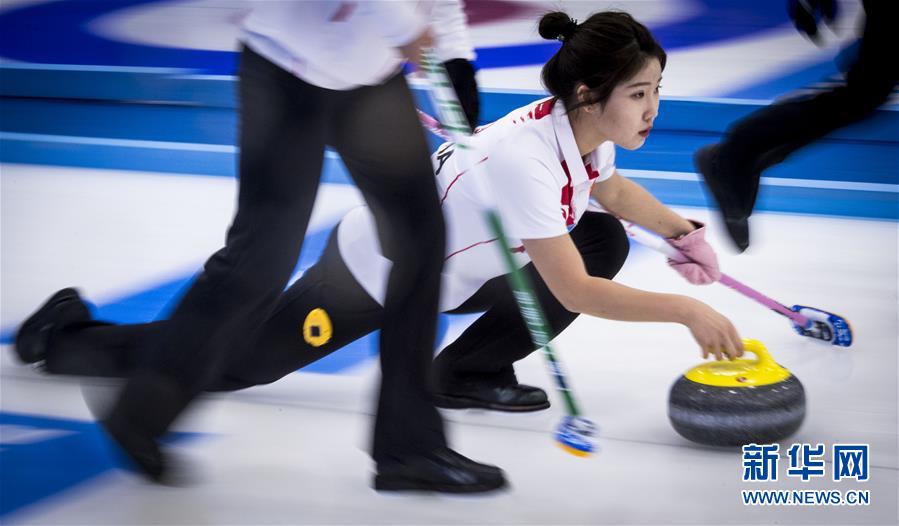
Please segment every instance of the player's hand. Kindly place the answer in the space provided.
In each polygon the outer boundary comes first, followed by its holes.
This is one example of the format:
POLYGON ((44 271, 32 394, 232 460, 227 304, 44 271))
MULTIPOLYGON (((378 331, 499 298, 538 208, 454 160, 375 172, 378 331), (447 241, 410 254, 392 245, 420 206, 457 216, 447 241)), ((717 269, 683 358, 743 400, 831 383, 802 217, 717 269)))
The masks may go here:
POLYGON ((668 243, 679 250, 688 260, 681 263, 668 258, 668 264, 689 282, 695 285, 704 285, 718 281, 721 276, 718 264, 716 253, 704 238, 705 227, 702 223, 690 220, 696 229, 680 237, 667 239, 668 243))
POLYGON ((398 48, 403 57, 417 68, 421 70, 421 63, 423 56, 425 50, 433 46, 433 37, 430 28, 426 28, 421 34, 410 42, 398 48))
POLYGON ((837 17, 838 9, 838 4, 837 0, 787 0, 788 13, 798 31, 805 33, 814 43, 820 43, 820 37, 818 33, 818 22, 823 18, 828 25, 831 25, 837 17))
POLYGON ((716 360, 733 359, 743 355, 744 351, 742 340, 730 320, 707 305, 697 300, 685 297, 685 301, 689 302, 687 319, 684 324, 688 327, 693 337, 700 347, 704 358, 714 355, 716 360))

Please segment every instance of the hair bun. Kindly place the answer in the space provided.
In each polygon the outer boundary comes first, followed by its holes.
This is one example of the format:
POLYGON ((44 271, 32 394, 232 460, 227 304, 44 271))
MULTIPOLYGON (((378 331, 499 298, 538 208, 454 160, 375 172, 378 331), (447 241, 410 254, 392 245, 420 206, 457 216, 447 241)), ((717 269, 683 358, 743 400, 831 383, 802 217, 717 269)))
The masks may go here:
POLYGON ((564 12, 557 11, 548 13, 543 16, 540 21, 538 31, 541 37, 545 39, 564 41, 571 37, 578 26, 577 20, 573 19, 564 12))

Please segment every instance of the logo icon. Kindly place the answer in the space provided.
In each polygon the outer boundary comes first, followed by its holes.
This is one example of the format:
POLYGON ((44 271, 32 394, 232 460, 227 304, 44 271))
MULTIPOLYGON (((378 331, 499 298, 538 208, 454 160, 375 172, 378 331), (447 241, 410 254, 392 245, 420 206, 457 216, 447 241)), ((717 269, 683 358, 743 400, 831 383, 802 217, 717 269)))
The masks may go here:
POLYGON ((779 451, 779 443, 762 445, 752 443, 747 445, 742 445, 743 457, 743 481, 777 481, 779 451))
POLYGON ((833 480, 838 481, 842 479, 854 479, 858 481, 866 481, 869 477, 869 458, 868 454, 869 448, 868 444, 834 444, 833 448, 834 458, 834 467, 833 480))
POLYGON ((824 458, 825 448, 824 444, 818 444, 814 446, 806 443, 800 444, 796 443, 791 446, 788 452, 790 466, 787 471, 787 475, 793 477, 801 477, 801 481, 807 481, 814 477, 823 477, 825 474, 825 469, 824 458))
POLYGON ((316 308, 309 312, 306 317, 303 326, 303 337, 305 342, 314 347, 319 347, 329 342, 332 337, 332 324, 330 318, 325 310, 321 308, 316 308))

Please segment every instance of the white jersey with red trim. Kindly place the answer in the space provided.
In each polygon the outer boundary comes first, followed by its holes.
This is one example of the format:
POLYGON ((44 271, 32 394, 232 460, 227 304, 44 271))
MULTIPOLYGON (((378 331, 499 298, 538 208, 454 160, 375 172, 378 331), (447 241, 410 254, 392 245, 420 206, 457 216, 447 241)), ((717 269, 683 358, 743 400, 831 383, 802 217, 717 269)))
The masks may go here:
MULTIPOLYGON (((495 241, 484 218, 486 206, 495 206, 499 211, 517 266, 522 267, 530 261, 521 240, 556 237, 570 232, 587 210, 593 183, 610 178, 615 172, 613 143, 607 141, 581 159, 563 102, 550 97, 518 109, 493 123, 479 128, 473 140, 475 154, 462 159, 453 143, 443 144, 433 156, 440 196, 447 227, 447 244, 440 305, 442 311, 453 310, 469 298, 488 280, 507 272, 495 241), (489 186, 477 181, 477 177, 487 177, 489 186)), ((382 255, 372 216, 365 206, 349 211, 338 227, 338 244, 345 263, 362 286, 374 299, 383 304, 390 262, 382 255)))
POLYGON ((242 40, 255 51, 306 82, 326 89, 345 90, 365 85, 379 85, 398 72, 404 61, 397 48, 410 42, 430 24, 435 40, 436 53, 441 62, 456 58, 474 59, 475 55, 468 32, 465 15, 459 0, 359 0, 355 1, 323 0, 288 1, 284 0, 255 0, 250 3, 252 10, 243 22, 242 40))

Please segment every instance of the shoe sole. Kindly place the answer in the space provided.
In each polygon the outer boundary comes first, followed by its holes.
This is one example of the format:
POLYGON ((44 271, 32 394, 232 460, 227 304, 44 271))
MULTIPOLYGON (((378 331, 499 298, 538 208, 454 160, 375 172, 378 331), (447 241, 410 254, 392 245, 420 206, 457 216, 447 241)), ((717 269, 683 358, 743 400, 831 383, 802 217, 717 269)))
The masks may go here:
POLYGON ((435 395, 435 406, 447 409, 463 409, 472 408, 493 410, 497 411, 518 413, 539 411, 549 408, 551 404, 549 401, 540 404, 530 405, 513 405, 488 402, 472 398, 441 395, 435 395))
POLYGON ((54 326, 46 319, 53 309, 63 301, 81 300, 76 290, 72 288, 67 288, 59 291, 52 296, 20 326, 16 334, 15 341, 15 353, 23 363, 30 364, 41 362, 46 354, 46 332, 54 326), (38 351, 27 353, 23 351, 30 348, 38 351))
POLYGON ((432 492, 461 494, 470 493, 482 493, 499 490, 505 488, 507 484, 504 478, 495 483, 486 484, 460 485, 436 483, 426 481, 384 477, 380 475, 376 475, 374 481, 374 489, 377 491, 409 491, 432 492))
MULTIPOLYGON (((142 448, 137 442, 142 438, 135 434, 131 434, 124 428, 107 419, 99 422, 101 428, 107 436, 116 456, 125 462, 120 462, 120 467, 146 478, 152 482, 165 485, 166 479, 165 460, 157 446, 153 444, 148 448, 142 448)), ((145 440, 152 442, 151 438, 145 440)))

